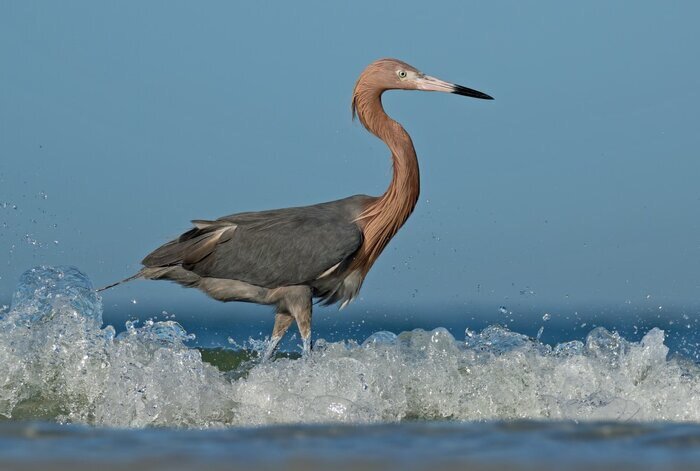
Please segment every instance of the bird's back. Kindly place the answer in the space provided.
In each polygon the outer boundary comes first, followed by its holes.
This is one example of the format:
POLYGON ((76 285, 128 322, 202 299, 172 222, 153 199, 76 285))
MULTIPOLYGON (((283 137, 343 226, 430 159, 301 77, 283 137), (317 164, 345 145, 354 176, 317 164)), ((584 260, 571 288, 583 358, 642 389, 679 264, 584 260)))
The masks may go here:
POLYGON ((327 270, 352 256, 362 244, 363 237, 361 229, 355 221, 373 197, 357 195, 348 198, 314 205, 257 212, 240 213, 222 217, 214 221, 194 221, 196 227, 152 252, 141 262, 147 267, 155 267, 179 265, 201 277, 232 279, 267 288, 311 283, 327 270))

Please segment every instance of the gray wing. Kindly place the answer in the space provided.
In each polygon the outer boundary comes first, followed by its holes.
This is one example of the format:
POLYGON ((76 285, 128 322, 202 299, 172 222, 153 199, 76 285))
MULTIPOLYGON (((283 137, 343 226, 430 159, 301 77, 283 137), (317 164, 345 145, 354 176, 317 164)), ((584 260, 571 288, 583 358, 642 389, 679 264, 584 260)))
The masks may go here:
POLYGON ((214 221, 194 221, 195 227, 178 238, 157 249, 142 261, 146 267, 179 265, 203 277, 235 279, 266 288, 309 283, 330 268, 346 259, 356 252, 363 240, 362 232, 354 221, 369 197, 360 195, 350 198, 312 206, 230 215, 214 221))

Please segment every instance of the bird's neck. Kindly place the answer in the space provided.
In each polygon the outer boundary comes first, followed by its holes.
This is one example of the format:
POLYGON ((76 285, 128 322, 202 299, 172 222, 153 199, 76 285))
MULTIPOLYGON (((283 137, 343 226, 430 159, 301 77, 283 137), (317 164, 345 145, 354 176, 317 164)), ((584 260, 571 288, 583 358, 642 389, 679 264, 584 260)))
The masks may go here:
POLYGON ((364 242, 356 258, 354 265, 366 274, 391 239, 403 225, 413 211, 418 200, 420 189, 419 167, 415 150, 411 138, 401 125, 389 117, 383 109, 380 92, 373 90, 365 91, 358 85, 353 101, 353 108, 363 125, 372 133, 384 141, 391 151, 393 170, 392 179, 386 191, 383 195, 369 203, 358 220, 364 232, 364 242))

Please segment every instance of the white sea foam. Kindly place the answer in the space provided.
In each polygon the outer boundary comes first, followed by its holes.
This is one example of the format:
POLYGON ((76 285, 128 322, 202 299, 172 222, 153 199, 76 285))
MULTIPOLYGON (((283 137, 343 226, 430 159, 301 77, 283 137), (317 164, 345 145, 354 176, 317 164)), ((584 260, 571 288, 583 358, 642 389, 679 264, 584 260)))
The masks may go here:
POLYGON ((700 421, 700 370, 693 362, 669 357, 662 330, 652 328, 640 342, 631 342, 600 327, 590 331, 585 342, 572 341, 552 347, 502 327, 492 326, 479 333, 468 332, 464 340, 456 340, 446 329, 422 330, 401 333, 377 332, 360 345, 350 342, 324 343, 321 339, 309 359, 282 359, 225 373, 203 361, 199 351, 186 345, 188 334, 174 321, 129 324, 126 332, 115 336, 112 326, 102 327, 101 301, 85 275, 71 267, 39 267, 24 273, 9 311, 0 318, 0 415, 10 418, 36 418, 113 426, 178 426, 199 427, 285 423, 397 421, 415 419, 485 420, 496 419, 654 420, 700 421))

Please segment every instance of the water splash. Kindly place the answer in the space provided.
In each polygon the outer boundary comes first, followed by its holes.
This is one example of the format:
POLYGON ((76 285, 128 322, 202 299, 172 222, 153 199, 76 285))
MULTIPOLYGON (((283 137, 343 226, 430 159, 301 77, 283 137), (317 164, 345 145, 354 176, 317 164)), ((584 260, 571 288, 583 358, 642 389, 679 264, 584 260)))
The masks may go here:
POLYGON ((74 267, 58 266, 54 267, 38 267, 30 269, 21 275, 18 286, 13 296, 11 313, 14 317, 10 322, 14 324, 19 323, 26 325, 38 322, 51 320, 51 316, 62 311, 64 307, 74 310, 76 314, 99 328, 102 324, 102 313, 101 302, 90 281, 87 276, 74 267))
POLYGON ((257 362, 253 353, 222 350, 217 352, 234 369, 224 372, 202 359, 202 352, 186 345, 192 337, 175 321, 128 323, 126 331, 116 337, 112 326, 103 327, 101 300, 85 275, 73 267, 38 267, 23 274, 10 310, 0 314, 0 414, 8 418, 37 419, 126 427, 161 426, 205 427, 283 423, 337 422, 360 423, 417 419, 470 420, 513 419, 643 420, 700 421, 700 368, 684 358, 669 358, 663 331, 652 328, 640 342, 632 342, 599 326, 588 334, 585 342, 573 341, 550 346, 501 326, 491 326, 478 333, 468 329, 463 340, 457 340, 444 328, 399 333, 377 332, 361 343, 319 341, 310 359, 284 358, 263 365, 257 362))

